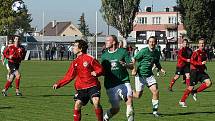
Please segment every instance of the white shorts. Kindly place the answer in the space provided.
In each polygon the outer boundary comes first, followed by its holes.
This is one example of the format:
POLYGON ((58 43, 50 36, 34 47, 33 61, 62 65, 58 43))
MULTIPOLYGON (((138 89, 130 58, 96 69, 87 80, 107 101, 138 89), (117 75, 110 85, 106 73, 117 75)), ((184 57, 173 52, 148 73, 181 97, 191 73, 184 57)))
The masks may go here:
POLYGON ((153 75, 149 77, 145 78, 139 77, 138 75, 136 76, 135 77, 135 90, 138 91, 143 91, 145 85, 148 87, 152 86, 152 85, 157 83, 153 75))
POLYGON ((109 98, 109 102, 111 103, 112 107, 117 108, 119 107, 120 101, 121 99, 125 101, 127 101, 127 97, 130 96, 132 96, 132 91, 130 83, 124 83, 126 84, 121 84, 115 87, 111 88, 109 88, 106 92, 109 98))

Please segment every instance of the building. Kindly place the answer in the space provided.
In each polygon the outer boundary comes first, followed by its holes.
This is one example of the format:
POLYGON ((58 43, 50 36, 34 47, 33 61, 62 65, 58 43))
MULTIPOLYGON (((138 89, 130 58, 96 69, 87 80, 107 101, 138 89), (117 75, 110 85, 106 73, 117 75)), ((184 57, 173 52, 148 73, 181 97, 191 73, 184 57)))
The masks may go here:
POLYGON ((45 36, 82 36, 82 34, 78 28, 73 24, 71 23, 73 22, 58 22, 55 20, 53 21, 48 23, 40 32, 40 36, 44 35, 45 36))
POLYGON ((152 11, 146 12, 138 12, 135 18, 133 31, 131 32, 131 36, 137 39, 137 43, 142 44, 146 44, 147 41, 146 41, 150 36, 154 36, 158 37, 159 43, 162 44, 174 43, 176 46, 182 42, 182 36, 186 34, 186 32, 181 21, 181 17, 179 13, 174 11, 170 11, 170 8, 166 8, 165 11, 161 12, 150 12, 152 11))

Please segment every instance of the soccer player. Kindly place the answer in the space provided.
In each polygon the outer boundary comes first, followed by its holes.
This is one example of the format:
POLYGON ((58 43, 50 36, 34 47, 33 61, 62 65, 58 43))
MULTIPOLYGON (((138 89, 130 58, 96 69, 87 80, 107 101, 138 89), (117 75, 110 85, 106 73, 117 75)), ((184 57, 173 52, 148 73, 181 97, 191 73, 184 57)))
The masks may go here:
POLYGON ((53 89, 57 89, 69 83, 74 79, 75 79, 75 83, 74 84, 76 91, 75 99, 74 112, 74 121, 80 121, 81 119, 81 107, 86 105, 87 104, 89 100, 91 100, 94 106, 96 115, 98 119, 98 121, 103 121, 103 112, 102 107, 100 104, 100 83, 97 78, 98 76, 102 75, 103 71, 102 67, 96 59, 91 56, 87 54, 86 55, 88 46, 87 44, 88 43, 83 40, 76 40, 74 44, 73 51, 74 54, 78 57, 72 61, 68 70, 66 74, 63 79, 59 80, 58 82, 53 85, 53 89))
POLYGON ((189 85, 190 79, 190 60, 192 53, 192 51, 189 47, 188 40, 186 39, 184 39, 182 44, 182 48, 178 51, 178 57, 177 62, 176 71, 174 76, 170 82, 169 87, 169 91, 173 91, 173 89, 172 88, 177 79, 181 76, 179 75, 184 75, 186 76, 186 80, 185 81, 187 86, 189 85))
POLYGON ((157 41, 156 37, 152 36, 148 39, 148 47, 146 47, 140 50, 134 57, 134 66, 136 62, 137 63, 137 67, 135 67, 132 71, 132 75, 136 75, 137 74, 139 75, 139 79, 136 79, 135 86, 136 92, 134 92, 134 97, 139 98, 142 96, 144 86, 146 85, 150 90, 152 94, 152 102, 153 114, 156 118, 157 117, 159 116, 157 110, 158 112, 159 100, 159 94, 158 85, 153 75, 152 68, 154 64, 155 64, 158 69, 163 73, 165 74, 165 70, 161 67, 159 60, 160 60, 160 53, 155 47, 157 43, 157 41))
POLYGON ((19 71, 19 67, 21 63, 22 60, 24 59, 26 52, 23 46, 21 46, 20 40, 20 36, 16 35, 14 35, 14 44, 10 46, 7 47, 4 51, 4 57, 8 59, 8 65, 10 69, 10 74, 9 78, 6 83, 4 89, 2 90, 2 94, 3 96, 7 96, 7 92, 6 92, 11 85, 12 82, 15 77, 16 89, 16 96, 22 96, 22 95, 19 89, 20 83, 21 75, 19 71))
POLYGON ((102 65, 104 69, 104 85, 106 89, 106 92, 109 98, 109 101, 111 105, 111 108, 107 110, 107 111, 104 115, 104 121, 108 121, 115 115, 119 112, 120 108, 120 99, 124 100, 127 106, 126 116, 128 120, 129 121, 133 121, 134 119, 134 114, 132 96, 132 91, 130 83, 129 74, 127 70, 127 68, 132 68, 133 66, 131 59, 126 49, 122 48, 118 48, 118 40, 116 36, 115 35, 111 35, 107 37, 105 42, 107 50, 103 53, 101 59, 102 65))
POLYGON ((190 93, 197 93, 201 92, 206 89, 210 87, 212 84, 212 83, 209 76, 205 71, 206 69, 206 65, 205 65, 207 61, 207 55, 204 49, 205 45, 205 39, 203 38, 201 38, 197 41, 199 42, 198 44, 199 48, 193 52, 193 53, 190 60, 191 67, 189 68, 191 69, 190 74, 191 78, 189 86, 185 89, 184 93, 180 101, 179 100, 179 105, 182 107, 187 107, 186 103, 185 102, 190 93), (198 83, 199 80, 201 83, 201 84, 197 89, 193 90, 195 85, 198 83))

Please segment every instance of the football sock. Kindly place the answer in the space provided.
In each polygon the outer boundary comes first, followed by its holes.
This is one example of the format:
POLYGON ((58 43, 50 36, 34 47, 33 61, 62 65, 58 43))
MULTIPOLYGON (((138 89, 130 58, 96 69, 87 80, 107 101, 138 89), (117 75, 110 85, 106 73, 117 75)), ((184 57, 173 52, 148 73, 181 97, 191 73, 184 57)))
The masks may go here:
POLYGON ((202 83, 196 90, 198 91, 196 92, 201 92, 206 89, 208 88, 206 84, 207 83, 202 83))
POLYGON ((75 110, 74 108, 74 116, 73 114, 74 118, 74 121, 81 121, 81 110, 75 110))
POLYGON ((186 89, 184 92, 184 93, 180 101, 182 102, 186 102, 185 101, 191 92, 190 90, 186 89))
POLYGON ((16 85, 16 89, 19 89, 20 81, 20 79, 16 79, 15 81, 16 85))
POLYGON ((4 88, 5 88, 5 91, 7 91, 10 86, 12 82, 8 81, 7 81, 4 88))
POLYGON ((173 78, 170 83, 169 87, 172 88, 176 80, 173 78))
POLYGON ((128 121, 134 121, 134 111, 132 105, 127 105, 127 108, 126 115, 128 119, 128 121))
POLYGON ((158 111, 159 101, 160 100, 156 100, 152 99, 152 104, 153 112, 157 112, 158 111))
POLYGON ((96 109, 95 110, 98 121, 103 121, 103 112, 102 107, 100 107, 96 109))

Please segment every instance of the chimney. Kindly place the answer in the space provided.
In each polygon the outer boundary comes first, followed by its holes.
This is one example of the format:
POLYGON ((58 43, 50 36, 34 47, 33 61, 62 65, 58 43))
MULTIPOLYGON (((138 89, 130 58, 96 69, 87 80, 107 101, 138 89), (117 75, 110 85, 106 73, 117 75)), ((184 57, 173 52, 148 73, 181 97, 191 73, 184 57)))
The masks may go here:
POLYGON ((56 26, 57 22, 55 19, 53 22, 52 20, 52 28, 54 28, 56 26))

